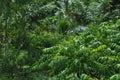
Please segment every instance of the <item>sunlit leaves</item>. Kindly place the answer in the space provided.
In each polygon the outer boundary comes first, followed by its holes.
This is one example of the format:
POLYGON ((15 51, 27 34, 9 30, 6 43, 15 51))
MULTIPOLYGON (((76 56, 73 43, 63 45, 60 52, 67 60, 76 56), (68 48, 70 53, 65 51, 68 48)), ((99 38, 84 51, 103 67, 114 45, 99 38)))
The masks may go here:
POLYGON ((119 80, 120 79, 120 75, 118 74, 116 74, 112 76, 111 75, 110 80, 119 80))

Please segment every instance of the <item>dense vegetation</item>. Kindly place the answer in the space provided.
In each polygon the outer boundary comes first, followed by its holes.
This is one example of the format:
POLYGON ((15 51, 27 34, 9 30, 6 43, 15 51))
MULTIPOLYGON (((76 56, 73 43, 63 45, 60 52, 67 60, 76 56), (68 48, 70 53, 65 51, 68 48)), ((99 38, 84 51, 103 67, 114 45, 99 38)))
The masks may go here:
POLYGON ((0 80, 120 80, 120 0, 0 0, 0 80))

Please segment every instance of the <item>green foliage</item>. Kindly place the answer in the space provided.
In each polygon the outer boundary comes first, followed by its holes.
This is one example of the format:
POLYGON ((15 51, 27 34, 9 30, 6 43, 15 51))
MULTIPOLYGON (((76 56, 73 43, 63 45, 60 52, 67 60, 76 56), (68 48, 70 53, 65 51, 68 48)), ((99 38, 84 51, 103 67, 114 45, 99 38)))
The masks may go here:
POLYGON ((110 80, 119 80, 120 79, 120 75, 118 74, 116 74, 112 76, 111 75, 110 80))
MULTIPOLYGON (((119 51, 119 47, 115 46, 118 48, 114 48, 110 47, 113 45, 110 43, 119 44, 119 38, 117 35, 119 34, 119 30, 113 25, 115 25, 118 23, 114 24, 108 23, 106 24, 102 23, 104 24, 100 24, 99 27, 95 27, 93 26, 89 27, 89 29, 82 33, 78 36, 72 37, 74 36, 69 36, 67 40, 63 40, 62 42, 57 45, 59 46, 54 46, 49 48, 45 48, 43 52, 46 54, 48 54, 50 53, 54 55, 54 57, 57 57, 57 61, 56 59, 51 61, 50 65, 53 66, 52 71, 56 71, 59 72, 59 76, 64 78, 67 79, 67 75, 75 75, 72 73, 76 73, 77 75, 75 79, 77 80, 78 77, 78 79, 80 78, 80 74, 83 74, 91 76, 92 78, 96 80, 97 79, 108 79, 108 78, 118 72, 115 71, 119 71, 119 57, 118 55, 119 51), (61 56, 65 57, 67 60, 64 61, 63 63, 61 58, 60 62, 58 61, 61 56), (115 42, 112 41, 110 36, 114 36, 114 38, 117 38, 115 42), (70 66, 66 66, 66 64, 68 65, 70 66), (117 65, 114 67, 112 66, 117 65), (109 32, 106 31, 109 30, 109 32), (93 30, 94 28, 94 32, 93 30), (54 64, 53 62, 54 60, 54 64), (105 38, 106 37, 108 38, 105 38)), ((86 80, 88 78, 88 80, 91 79, 88 77, 84 77, 86 78, 82 80, 86 80)), ((73 76, 72 77, 73 79, 73 76)))
POLYGON ((109 0, 70 0, 66 1, 60 0, 10 0, 8 1, 4 0, 0 0, 0 58, 0 80, 108 80, 106 79, 113 80, 119 80, 120 76, 120 18, 120 14, 119 1, 109 0), (89 27, 85 31, 75 32, 74 30, 81 25, 86 25, 89 27))
POLYGON ((69 21, 65 20, 61 20, 59 24, 59 32, 63 34, 67 34, 68 30, 70 29, 70 25, 69 21))

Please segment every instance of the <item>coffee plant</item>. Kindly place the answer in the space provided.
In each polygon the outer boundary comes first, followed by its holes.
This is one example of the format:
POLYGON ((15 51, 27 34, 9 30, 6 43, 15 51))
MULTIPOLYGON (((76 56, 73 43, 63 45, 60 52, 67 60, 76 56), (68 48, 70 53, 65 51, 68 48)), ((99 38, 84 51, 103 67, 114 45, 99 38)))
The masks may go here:
POLYGON ((0 80, 120 80, 120 4, 120 0, 0 0, 0 80))

